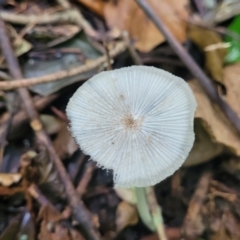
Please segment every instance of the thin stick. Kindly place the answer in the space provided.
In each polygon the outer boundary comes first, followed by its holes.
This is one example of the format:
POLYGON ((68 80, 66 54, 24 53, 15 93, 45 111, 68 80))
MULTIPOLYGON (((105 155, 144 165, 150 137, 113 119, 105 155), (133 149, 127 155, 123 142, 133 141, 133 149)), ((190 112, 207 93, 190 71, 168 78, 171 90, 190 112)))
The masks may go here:
MULTIPOLYGON (((89 61, 84 65, 69 69, 60 71, 40 77, 24 79, 20 79, 13 81, 8 81, 0 82, 0 89, 3 90, 9 90, 23 87, 27 87, 39 84, 51 82, 63 79, 64 78, 74 76, 94 69, 100 66, 107 61, 107 56, 103 56, 96 59, 89 61)), ((126 45, 124 42, 120 42, 118 43, 117 43, 115 48, 109 51, 109 55, 113 58, 126 49, 126 45)))
POLYGON ((190 71, 196 78, 199 82, 208 95, 211 100, 219 106, 226 116, 231 124, 235 127, 239 134, 240 132, 240 120, 238 116, 228 104, 224 100, 220 98, 216 89, 213 83, 210 79, 196 63, 192 57, 189 54, 177 40, 169 30, 158 17, 152 8, 148 4, 145 0, 135 0, 153 22, 156 26, 161 32, 180 58, 186 65, 190 71))
MULTIPOLYGON (((66 194, 68 198, 69 204, 72 208, 74 217, 81 225, 84 231, 86 237, 91 240, 98 240, 100 239, 99 235, 94 226, 91 215, 85 207, 83 203, 79 198, 77 193, 64 167, 53 146, 51 141, 43 129, 41 121, 32 101, 31 97, 27 89, 21 87, 18 91, 24 106, 27 114, 30 119, 30 124, 35 133, 38 142, 42 143, 47 148, 50 155, 52 159, 64 185, 66 190, 66 194)), ((0 17, 0 42, 2 51, 4 55, 11 74, 14 79, 22 78, 22 75, 17 58, 16 57, 10 44, 5 25, 0 17)))
POLYGON ((92 162, 90 162, 86 165, 85 170, 85 171, 76 189, 77 193, 78 191, 79 196, 82 196, 85 192, 88 185, 92 177, 92 175, 94 171, 96 168, 96 164, 92 162))
POLYGON ((198 223, 198 218, 204 199, 206 196, 210 183, 212 176, 211 170, 207 170, 201 177, 199 181, 196 189, 190 201, 187 212, 182 229, 183 233, 184 236, 188 239, 197 239, 199 232, 195 230, 198 223))
POLYGON ((110 56, 109 51, 108 45, 106 41, 103 41, 103 45, 104 47, 107 60, 107 70, 112 70, 112 60, 110 56))

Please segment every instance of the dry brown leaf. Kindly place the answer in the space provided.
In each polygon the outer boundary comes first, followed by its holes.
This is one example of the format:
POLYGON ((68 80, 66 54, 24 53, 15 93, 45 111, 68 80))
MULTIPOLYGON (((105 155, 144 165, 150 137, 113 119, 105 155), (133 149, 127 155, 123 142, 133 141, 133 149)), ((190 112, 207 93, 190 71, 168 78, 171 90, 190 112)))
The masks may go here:
POLYGON ((189 27, 188 35, 191 40, 204 52, 205 56, 205 61, 206 68, 209 72, 214 80, 218 81, 222 84, 224 84, 223 79, 223 69, 224 59, 227 53, 226 49, 223 45, 219 46, 222 42, 220 35, 212 31, 195 26, 191 25, 189 27))
MULTIPOLYGON (((196 80, 188 82, 193 91, 195 95, 198 105, 195 117, 203 120, 205 128, 210 135, 212 140, 217 143, 225 145, 227 147, 240 157, 240 139, 238 135, 235 130, 217 106, 212 103, 206 95, 204 91, 201 87, 196 80)), ((224 97, 226 101, 233 109, 237 114, 240 118, 240 96, 239 92, 240 86, 240 82, 239 78, 240 74, 240 64, 236 64, 225 68, 224 71, 224 80, 227 91, 227 95, 224 97)))
POLYGON ((209 135, 202 125, 202 123, 201 119, 196 118, 194 122, 195 141, 193 147, 190 152, 189 155, 183 165, 185 167, 193 166, 199 164, 203 163, 211 159, 219 154, 224 150, 224 146, 220 144, 218 144, 212 141, 209 135))
POLYGON ((55 140, 54 141, 54 147, 58 155, 61 159, 64 159, 69 157, 79 148, 69 131, 67 127, 67 124, 66 124, 64 125, 63 125, 55 140))
POLYGON ((117 231, 119 232, 128 226, 135 225, 138 221, 138 212, 136 206, 130 204, 124 201, 123 201, 119 203, 119 204, 116 211, 116 223, 117 231))
MULTIPOLYGON (((151 21, 145 14, 135 1, 123 0, 119 0, 115 3, 114 1, 106 1, 104 7, 104 16, 107 23, 110 28, 118 28, 123 31, 123 30, 128 31, 130 35, 136 42, 135 46, 139 50, 143 52, 147 52, 151 50, 159 44, 165 41, 163 36, 151 21)), ((171 0, 148 0, 149 5, 151 6, 164 23, 172 32, 177 39, 181 42, 185 41, 186 37, 186 27, 185 23, 178 18, 178 15, 184 18, 188 16, 186 8, 189 0, 177 0, 179 1, 171 0)))
MULTIPOLYGON (((77 0, 81 3, 99 15, 105 18, 108 25, 111 29, 119 29, 122 31, 128 31, 131 37, 136 41, 135 45, 138 50, 144 52, 148 52, 161 43, 165 41, 164 37, 155 26, 152 22, 138 5, 135 1, 123 0, 114 1, 114 0, 107 1, 101 0, 77 0)), ((156 13, 172 32, 177 39, 181 42, 186 41, 186 24, 177 17, 187 18, 188 15, 186 6, 189 4, 189 0, 177 0, 179 1, 171 0, 148 0, 149 5, 153 8, 156 13)))
POLYGON ((13 184, 19 182, 22 177, 23 176, 19 173, 0 173, 0 184, 3 186, 8 187, 13 184))

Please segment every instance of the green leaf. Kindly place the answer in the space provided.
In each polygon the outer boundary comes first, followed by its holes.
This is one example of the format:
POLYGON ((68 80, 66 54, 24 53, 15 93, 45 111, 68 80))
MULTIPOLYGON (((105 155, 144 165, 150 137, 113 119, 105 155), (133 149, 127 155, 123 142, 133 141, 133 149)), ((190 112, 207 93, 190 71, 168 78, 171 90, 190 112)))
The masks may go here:
MULTIPOLYGON (((228 49, 228 52, 226 57, 225 58, 225 62, 227 63, 231 63, 240 62, 240 42, 233 38, 229 36, 226 36, 225 38, 225 42, 231 43, 231 45, 228 49)), ((228 29, 231 31, 236 33, 240 35, 240 15, 236 16, 229 26, 228 29)))

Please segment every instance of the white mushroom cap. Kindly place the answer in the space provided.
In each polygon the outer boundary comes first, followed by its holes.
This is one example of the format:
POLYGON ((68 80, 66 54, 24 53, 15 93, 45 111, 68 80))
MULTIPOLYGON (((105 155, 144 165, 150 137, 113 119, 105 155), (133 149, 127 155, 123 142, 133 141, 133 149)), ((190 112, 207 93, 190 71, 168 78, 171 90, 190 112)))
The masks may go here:
POLYGON ((82 85, 75 93, 69 102, 66 110, 69 120, 70 118, 71 131, 77 142, 85 154, 90 155, 92 160, 96 161, 99 166, 105 168, 113 170, 115 187, 143 187, 153 185, 163 180, 174 173, 183 163, 187 157, 193 145, 194 139, 193 125, 194 113, 197 105, 193 94, 187 83, 182 79, 171 74, 163 70, 152 67, 142 66, 133 66, 115 70, 103 72, 96 75, 82 85))

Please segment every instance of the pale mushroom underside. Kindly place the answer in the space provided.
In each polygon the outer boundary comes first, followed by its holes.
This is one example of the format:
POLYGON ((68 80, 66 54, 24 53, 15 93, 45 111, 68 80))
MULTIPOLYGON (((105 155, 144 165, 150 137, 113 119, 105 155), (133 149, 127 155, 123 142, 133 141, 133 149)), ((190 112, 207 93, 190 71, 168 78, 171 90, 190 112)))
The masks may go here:
POLYGON ((174 173, 183 163, 187 157, 193 145, 194 140, 193 123, 194 114, 196 107, 196 102, 192 92, 187 83, 183 80, 165 71, 153 67, 139 66, 132 66, 98 74, 86 82, 78 89, 70 100, 66 110, 70 121, 70 129, 77 142, 85 154, 90 155, 92 160, 96 161, 98 165, 104 168, 113 170, 115 187, 142 187, 156 184, 174 173))

